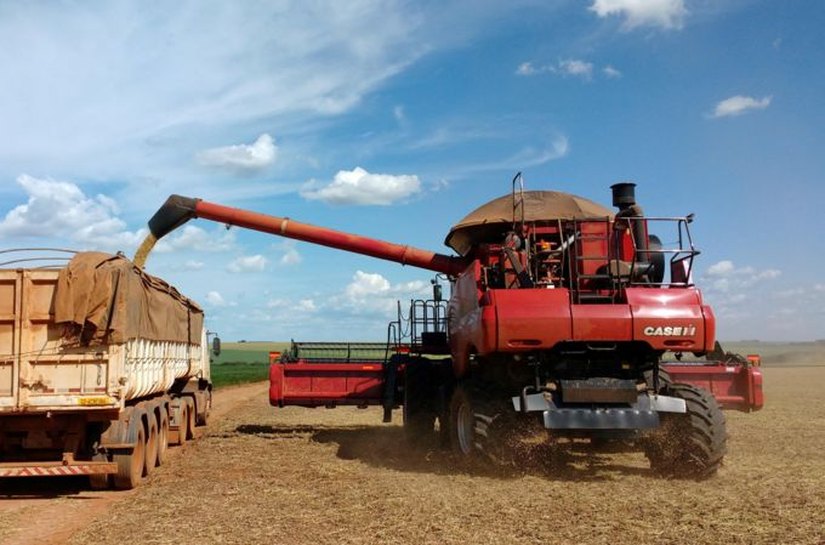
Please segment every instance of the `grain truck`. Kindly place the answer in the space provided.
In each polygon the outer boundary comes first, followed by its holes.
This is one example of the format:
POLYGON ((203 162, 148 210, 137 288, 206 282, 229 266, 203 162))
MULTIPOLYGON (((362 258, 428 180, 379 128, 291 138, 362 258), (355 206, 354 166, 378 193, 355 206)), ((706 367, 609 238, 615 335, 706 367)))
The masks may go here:
POLYGON ((194 437, 194 427, 206 423, 211 401, 209 353, 201 308, 164 281, 144 272, 123 256, 82 251, 58 268, 15 268, 19 264, 37 262, 41 258, 10 259, 0 269, 0 477, 88 475, 93 488, 132 489, 165 460, 169 444, 181 444, 194 437))

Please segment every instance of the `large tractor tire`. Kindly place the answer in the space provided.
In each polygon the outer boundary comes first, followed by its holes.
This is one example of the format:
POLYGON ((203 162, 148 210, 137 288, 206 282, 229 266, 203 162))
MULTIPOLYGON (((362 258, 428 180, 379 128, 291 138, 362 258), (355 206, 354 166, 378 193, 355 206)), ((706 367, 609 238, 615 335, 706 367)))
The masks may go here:
POLYGON ((463 460, 471 460, 477 458, 478 450, 476 445, 477 439, 475 410, 470 388, 465 384, 458 384, 453 391, 450 404, 449 415, 450 444, 454 453, 463 460))
POLYGON ((404 373, 404 396, 402 409, 404 432, 406 440, 414 445, 432 441, 434 436, 434 430, 437 414, 435 403, 432 367, 429 361, 422 359, 415 359, 407 362, 404 373))
POLYGON ((521 459, 527 452, 520 440, 532 431, 530 423, 515 412, 507 396, 500 393, 492 393, 482 388, 472 386, 466 383, 455 387, 450 406, 450 442, 454 453, 461 459, 468 461, 482 460, 499 467, 514 467, 520 465, 521 459))
POLYGON ((667 390, 668 395, 685 399, 687 410, 685 414, 666 413, 661 415, 661 426, 649 439, 645 446, 645 453, 654 471, 666 477, 673 478, 704 479, 713 476, 721 465, 726 451, 727 432, 724 414, 713 396, 706 390, 685 384, 671 384, 667 390))

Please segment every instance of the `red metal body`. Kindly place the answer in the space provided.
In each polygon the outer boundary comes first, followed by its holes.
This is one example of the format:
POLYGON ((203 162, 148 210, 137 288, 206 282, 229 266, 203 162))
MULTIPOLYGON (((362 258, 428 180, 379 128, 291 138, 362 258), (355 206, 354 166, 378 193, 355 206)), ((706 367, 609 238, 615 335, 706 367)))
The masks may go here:
MULTIPOLYGON (((274 406, 332 407, 340 405, 354 405, 359 406, 382 405, 385 393, 385 370, 383 365, 374 361, 354 361, 347 363, 312 361, 287 362, 273 362, 270 367, 270 385, 269 394, 270 404, 274 406)), ((757 411, 763 408, 764 400, 761 369, 752 365, 711 362, 690 364, 672 363, 661 365, 669 374, 672 382, 689 384, 709 390, 724 409, 745 412, 757 411)))
POLYGON ((354 361, 350 363, 330 363, 316 362, 274 363, 270 365, 270 383, 269 396, 271 405, 280 407, 289 406, 299 406, 310 407, 348 405, 364 406, 381 404, 384 388, 384 369, 382 363, 354 361))
MULTIPOLYGON (((666 351, 706 354, 715 344, 715 316, 689 278, 694 251, 687 231, 691 218, 644 218, 639 207, 621 207, 628 199, 613 195, 620 212, 613 216, 564 219, 553 218, 524 220, 494 224, 495 229, 482 232, 464 256, 451 256, 195 199, 172 196, 148 224, 158 239, 193 216, 419 267, 447 275, 452 282, 447 328, 453 372, 457 379, 467 378, 472 362, 487 361, 487 367, 521 364, 529 358, 539 361, 548 379, 580 378, 578 368, 595 375, 638 379, 666 351), (652 221, 675 221, 679 247, 673 250, 650 250, 652 221), (658 274, 649 268, 656 251, 662 260, 658 274), (668 272, 664 257, 670 255, 668 272)), ((376 404, 382 396, 381 368, 374 362, 294 362, 272 364, 270 398, 274 405, 376 404)), ((683 381, 706 384, 725 404, 753 407, 759 404, 758 372, 725 373, 711 368, 684 370, 674 369, 683 381)), ((492 374, 484 380, 512 380, 512 389, 535 381, 523 373, 492 374)))
POLYGON ((670 374, 671 380, 675 383, 687 383, 704 389, 710 392, 724 409, 737 410, 744 412, 758 411, 764 406, 763 382, 761 368, 750 365, 717 363, 713 364, 670 364, 661 366, 670 374))

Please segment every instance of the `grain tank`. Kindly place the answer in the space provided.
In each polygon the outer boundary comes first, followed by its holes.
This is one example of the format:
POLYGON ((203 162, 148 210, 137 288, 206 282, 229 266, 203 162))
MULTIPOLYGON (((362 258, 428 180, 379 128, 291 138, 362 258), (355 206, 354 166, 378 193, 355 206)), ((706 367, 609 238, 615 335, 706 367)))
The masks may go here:
POLYGON ((0 477, 88 475, 95 487, 132 488, 164 461, 169 443, 182 443, 193 436, 193 427, 206 422, 211 396, 209 359, 201 309, 162 280, 145 273, 122 256, 83 251, 61 268, 0 268, 0 477))

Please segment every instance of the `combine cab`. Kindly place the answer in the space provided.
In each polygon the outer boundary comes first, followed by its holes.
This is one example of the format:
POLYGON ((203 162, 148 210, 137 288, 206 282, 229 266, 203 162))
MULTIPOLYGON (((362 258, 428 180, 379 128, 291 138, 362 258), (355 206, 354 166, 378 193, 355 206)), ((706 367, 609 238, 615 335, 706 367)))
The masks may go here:
POLYGON ((513 180, 513 192, 478 208, 449 230, 445 243, 458 255, 445 255, 174 195, 150 220, 151 243, 190 219, 198 217, 424 268, 446 277, 452 289, 449 301, 443 301, 437 288, 432 301, 412 305, 410 329, 414 332, 406 350, 399 342, 382 360, 360 358, 347 362, 300 359, 273 365, 271 399, 275 405, 383 404, 387 420, 393 407, 403 405, 405 426, 412 438, 433 437, 435 430, 462 458, 512 459, 506 448, 515 430, 540 426, 556 437, 620 439, 644 451, 657 471, 668 476, 705 477, 716 473, 726 450, 725 418, 714 392, 722 401, 757 409, 762 390, 754 367, 744 367, 752 392, 740 400, 724 399, 718 376, 704 379, 677 366, 663 366, 661 357, 668 352, 712 354, 715 344, 715 317, 691 278, 696 254, 689 232, 692 216, 666 218, 645 216, 635 200, 634 183, 612 185, 615 213, 583 197, 552 191, 523 191, 520 174, 513 180))

